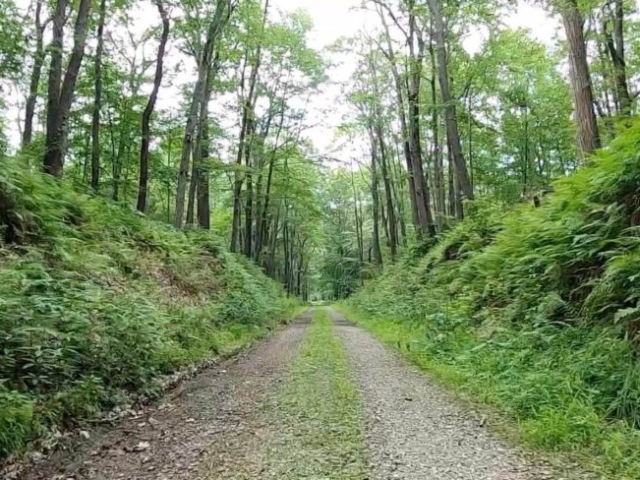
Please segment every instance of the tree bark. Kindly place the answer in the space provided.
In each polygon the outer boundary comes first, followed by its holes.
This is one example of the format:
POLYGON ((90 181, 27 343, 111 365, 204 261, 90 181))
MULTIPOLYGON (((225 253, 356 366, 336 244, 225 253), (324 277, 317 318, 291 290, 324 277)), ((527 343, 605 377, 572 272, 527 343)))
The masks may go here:
MULTIPOLYGON (((58 101, 54 103, 50 112, 48 112, 46 150, 43 163, 44 172, 57 177, 62 175, 67 136, 68 119, 78 75, 83 59, 86 40, 86 27, 91 5, 91 0, 81 0, 78 8, 78 12, 74 29, 74 45, 60 91, 58 101)), ((55 93, 60 83, 60 76, 62 49, 62 33, 64 22, 64 12, 66 5, 66 0, 57 0, 56 16, 61 13, 62 19, 54 18, 54 40, 51 44, 61 48, 56 52, 52 52, 52 65, 55 57, 55 65, 50 68, 50 94, 55 93), (52 81, 51 76, 55 77, 52 81)))
POLYGON ((409 194, 413 223, 416 229, 420 230, 420 220, 419 216, 414 178, 414 171, 407 123, 402 81, 398 69, 395 53, 392 45, 390 31, 382 10, 378 10, 385 32, 385 37, 387 44, 387 52, 383 51, 390 64, 392 75, 394 79, 396 94, 396 100, 401 129, 401 138, 408 176, 407 181, 409 188, 409 194))
POLYGON ((624 43, 624 15, 623 0, 614 0, 614 11, 608 14, 613 25, 613 33, 608 30, 609 21, 605 18, 603 22, 603 30, 608 52, 610 56, 614 69, 615 75, 615 84, 616 94, 618 101, 619 114, 623 116, 628 116, 631 112, 631 97, 629 91, 627 80, 624 43))
POLYGON ((389 244, 392 260, 395 260, 397 253, 398 239, 397 224, 393 199, 393 194, 391 184, 390 173, 388 167, 387 150, 383 136, 382 129, 379 124, 376 128, 377 132, 376 133, 380 148, 380 158, 381 170, 387 208, 387 214, 389 237, 389 244))
POLYGON ((432 34, 435 41, 438 75, 442 100, 444 107, 445 126, 448 144, 456 170, 456 174, 459 178, 462 192, 466 198, 473 199, 473 191, 466 166, 459 135, 455 104, 450 92, 449 77, 447 62, 446 42, 445 27, 440 0, 428 0, 427 2, 433 21, 433 27, 432 34))
POLYGON ((583 161, 586 157, 600 146, 600 140, 594 106, 594 101, 591 78, 588 65, 587 52, 583 28, 583 20, 576 0, 567 0, 563 5, 561 13, 568 43, 570 70, 570 76, 574 97, 576 118, 578 129, 578 145, 583 161))
POLYGON ((102 105, 102 60, 104 45, 104 29, 106 13, 106 0, 100 0, 99 17, 97 35, 97 44, 94 68, 94 100, 92 120, 91 139, 92 143, 91 148, 91 187, 96 193, 99 187, 100 167, 100 116, 102 105))
POLYGON ((444 180, 443 149, 440 142, 440 136, 438 108, 437 83, 437 64, 433 41, 433 36, 430 36, 429 49, 431 64, 431 76, 430 80, 432 109, 432 123, 433 147, 432 151, 434 168, 433 173, 434 201, 434 206, 436 221, 439 231, 442 231, 445 221, 446 213, 444 180))
POLYGON ((422 64, 424 57, 424 43, 414 14, 410 13, 410 27, 409 43, 410 53, 408 101, 409 113, 409 137, 417 206, 419 218, 420 231, 422 235, 434 236, 436 232, 434 226, 430 205, 429 191, 425 179, 422 161, 422 150, 420 134, 420 98, 422 70, 422 64), (415 51, 414 38, 418 43, 418 52, 415 51))
MULTIPOLYGON (((249 92, 243 102, 243 108, 238 156, 236 163, 240 167, 244 154, 247 171, 244 178, 237 171, 234 187, 234 201, 232 225, 231 252, 236 251, 238 247, 239 234, 241 223, 240 218, 241 214, 240 197, 242 190, 242 184, 247 180, 248 195, 245 207, 245 230, 245 243, 243 249, 246 255, 251 258, 253 236, 252 232, 253 218, 253 204, 251 179, 251 160, 253 140, 255 105, 257 94, 256 89, 259 69, 261 64, 262 44, 268 13, 270 0, 265 0, 260 36, 257 46, 249 80, 249 92)), ((249 52, 247 52, 247 60, 249 57, 249 52)))
POLYGON ((67 4, 67 0, 57 0, 55 10, 52 19, 52 39, 49 46, 50 58, 48 84, 46 122, 46 133, 45 146, 46 150, 44 166, 44 171, 55 176, 61 175, 62 171, 61 166, 55 165, 47 165, 47 159, 48 151, 53 148, 56 140, 57 132, 57 119, 59 111, 60 95, 62 80, 62 65, 65 17, 67 4))
POLYGON ((35 17, 36 50, 34 56, 34 63, 31 75, 29 89, 29 93, 26 104, 25 115, 25 119, 22 142, 23 147, 31 144, 33 133, 33 125, 40 81, 42 70, 45 58, 44 49, 43 38, 45 26, 42 22, 42 9, 44 0, 38 0, 36 4, 35 17))
MULTIPOLYGON (((211 99, 213 86, 211 77, 207 83, 204 100, 201 106, 198 138, 199 150, 199 158, 197 172, 198 179, 197 183, 198 187, 197 192, 197 217, 198 225, 204 229, 210 229, 210 198, 209 185, 210 169, 208 164, 210 143, 209 136, 209 104, 211 99)), ((209 75, 212 77, 218 69, 214 67, 209 75)))
POLYGON ((139 160, 139 182, 137 204, 137 210, 144 213, 147 205, 147 195, 149 171, 149 150, 151 138, 150 125, 150 120, 154 110, 158 95, 162 82, 164 67, 164 58, 170 30, 170 22, 168 14, 164 7, 162 0, 154 0, 162 21, 162 33, 156 59, 156 68, 154 78, 153 88, 142 116, 142 123, 141 130, 142 134, 140 155, 139 160))
MULTIPOLYGON (((373 250, 373 263, 382 267, 382 255, 380 245, 379 222, 379 181, 377 168, 378 162, 378 151, 376 139, 372 128, 369 128, 369 133, 371 145, 371 185, 372 203, 373 225, 373 233, 372 244, 373 250)), ((353 171, 352 173, 352 184, 353 182, 353 171)), ((354 193, 355 191, 355 184, 354 186, 354 193)))

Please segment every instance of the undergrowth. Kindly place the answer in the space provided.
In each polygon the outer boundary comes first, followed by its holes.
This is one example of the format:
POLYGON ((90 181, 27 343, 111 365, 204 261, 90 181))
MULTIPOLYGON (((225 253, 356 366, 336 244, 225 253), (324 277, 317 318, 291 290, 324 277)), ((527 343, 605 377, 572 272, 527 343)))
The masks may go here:
POLYGON ((207 232, 181 232, 138 216, 126 208, 77 192, 65 184, 25 170, 16 160, 2 159, 0 177, 0 458, 23 451, 28 444, 39 437, 96 415, 117 404, 128 401, 133 394, 151 398, 159 393, 158 377, 215 354, 230 353, 262 335, 287 316, 293 304, 283 296, 281 288, 248 262, 227 252, 218 238, 207 232))
POLYGON ((407 258, 367 285, 348 302, 353 314, 382 338, 402 349, 416 362, 447 383, 504 412, 516 421, 523 442, 537 448, 575 454, 607 478, 627 479, 640 478, 640 461, 635 453, 640 447, 640 371, 638 363, 640 320, 640 164, 640 121, 636 123, 576 174, 556 182, 555 191, 539 209, 525 204, 507 211, 476 201, 468 218, 446 233, 421 259, 407 258))

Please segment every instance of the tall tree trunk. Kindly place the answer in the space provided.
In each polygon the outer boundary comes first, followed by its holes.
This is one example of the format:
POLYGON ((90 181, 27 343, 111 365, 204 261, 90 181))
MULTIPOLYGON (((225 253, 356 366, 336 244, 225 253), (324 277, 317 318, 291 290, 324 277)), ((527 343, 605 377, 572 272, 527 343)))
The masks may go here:
POLYGON ((142 134, 140 155, 139 160, 139 182, 137 204, 137 210, 145 213, 147 204, 147 195, 149 171, 149 149, 151 137, 150 126, 150 120, 154 110, 160 88, 162 83, 164 58, 170 30, 170 23, 168 14, 163 5, 163 0, 153 0, 162 20, 163 27, 159 46, 156 59, 156 67, 154 79, 153 88, 142 116, 142 126, 141 130, 142 134))
POLYGON ((254 146, 255 126, 253 106, 252 100, 252 108, 247 128, 247 132, 249 139, 248 145, 245 149, 245 161, 246 173, 245 178, 246 190, 245 213, 245 238, 244 253, 247 258, 252 258, 253 247, 253 211, 254 207, 253 196, 253 173, 255 165, 253 148, 254 146))
MULTIPOLYGON (((237 252, 240 247, 241 214, 242 216, 241 205, 241 196, 244 179, 240 171, 236 171, 234 176, 233 195, 232 228, 231 237, 230 252, 237 252)), ((250 121, 251 99, 252 94, 251 87, 247 98, 243 99, 242 106, 243 106, 238 145, 238 149, 236 157, 236 163, 238 170, 241 168, 244 154, 248 125, 250 121)), ((245 69, 249 60, 249 52, 246 52, 246 60, 243 67, 241 83, 241 88, 244 90, 245 69)), ((254 65, 250 74, 250 82, 253 86, 254 75, 257 80, 257 70, 254 65)))
MULTIPOLYGON (((383 259, 380 244, 380 240, 379 225, 380 221, 379 216, 380 209, 379 192, 379 176, 378 172, 379 154, 375 134, 373 128, 369 127, 369 134, 371 146, 371 185, 372 205, 373 227, 372 247, 373 251, 373 263, 377 265, 382 266, 383 259)), ((355 193, 356 190, 352 171, 352 185, 355 193)))
POLYGON ((100 116, 102 105, 102 59, 104 47, 104 29, 106 13, 106 0, 100 0, 99 17, 97 33, 97 44, 94 68, 94 100, 92 120, 91 139, 92 143, 91 150, 91 187, 96 193, 99 187, 100 167, 100 116))
POLYGON ((187 192, 187 181, 193 148, 194 134, 199 108, 203 100, 207 78, 211 63, 215 44, 219 38, 225 26, 233 13, 234 5, 230 0, 217 0, 214 16, 209 25, 205 43, 199 63, 198 77, 191 100, 183 140, 176 190, 176 206, 174 220, 174 226, 178 228, 183 227, 185 200, 185 196, 187 192))
POLYGON ((420 230, 420 222, 414 177, 414 170, 409 137, 409 130, 407 124, 404 95, 402 81, 400 75, 388 25, 382 10, 378 10, 385 32, 385 37, 387 44, 387 50, 383 52, 390 64, 396 92, 396 100, 401 129, 401 138, 408 176, 407 181, 409 188, 409 194, 413 223, 416 230, 420 230))
MULTIPOLYGON (((74 44, 57 102, 53 103, 47 117, 47 130, 46 149, 43 164, 44 172, 57 177, 62 175, 66 145, 68 120, 78 75, 84 55, 86 39, 86 27, 91 5, 91 0, 81 0, 78 8, 78 12, 74 29, 74 44)), ((54 20, 54 39, 52 43, 52 48, 50 76, 50 94, 55 94, 60 84, 60 77, 62 50, 62 32, 64 24, 64 13, 66 5, 66 0, 58 0, 54 20), (60 47, 59 52, 52 49, 60 47), (57 18, 58 14, 62 15, 62 19, 57 18)))
POLYGON ((462 149, 460 139, 457 120, 455 102, 450 92, 449 77, 447 62, 446 41, 445 27, 442 10, 441 0, 427 0, 428 5, 433 21, 433 29, 432 33, 435 41, 438 75, 442 100, 444 107, 445 126, 447 135, 447 141, 449 146, 462 192, 466 198, 473 199, 473 192, 462 149))
POLYGON ((62 172, 62 167, 58 165, 47 165, 47 161, 48 151, 54 148, 58 131, 58 122, 57 120, 60 107, 60 93, 62 81, 62 68, 64 41, 64 30, 67 0, 57 0, 55 9, 52 19, 52 39, 49 46, 50 60, 47 93, 46 132, 46 137, 45 144, 46 150, 44 166, 44 170, 52 175, 59 176, 62 172))
MULTIPOLYGON (((371 56, 369 56, 370 75, 372 76, 374 93, 376 99, 374 104, 373 113, 375 117, 373 120, 373 126, 369 128, 372 156, 372 193, 374 188, 373 179, 375 177, 375 194, 374 204, 378 204, 377 173, 377 159, 379 156, 388 213, 388 223, 383 219, 391 253, 392 261, 396 258, 398 241, 397 236, 397 228, 390 183, 389 172, 387 166, 387 151, 382 130, 382 114, 380 110, 380 105, 377 99, 381 98, 378 82, 377 72, 371 56), (379 155, 377 155, 376 149, 379 145, 379 155)), ((382 264, 382 258, 379 243, 379 236, 377 232, 374 233, 374 257, 377 261, 376 249, 382 264)), ((379 228, 375 224, 378 219, 374 217, 374 229, 379 228)), ((378 211, 374 205, 374 212, 378 211)))
POLYGON ((398 240, 397 225, 391 184, 390 173, 388 167, 387 149, 383 137, 382 129, 379 124, 376 128, 376 135, 377 135, 380 148, 380 160, 387 210, 387 214, 389 237, 389 244, 392 260, 395 260, 397 253, 398 240))
POLYGON ((631 97, 629 91, 627 80, 624 43, 624 11, 623 0, 614 0, 614 12, 609 12, 613 25, 613 32, 608 31, 608 25, 609 21, 605 18, 603 22, 603 29, 607 47, 615 72, 615 85, 620 115, 627 116, 631 113, 631 97))
POLYGON ((45 26, 42 21, 42 9, 44 0, 37 0, 35 14, 36 50, 34 54, 34 63, 30 78, 29 93, 26 104, 25 115, 25 119, 22 142, 23 147, 31 144, 33 133, 33 123, 35 112, 42 69, 45 59, 43 37, 45 26))
MULTIPOLYGON (((193 145, 191 174, 190 179, 187 197, 186 225, 191 226, 195 225, 195 208, 196 196, 199 180, 198 170, 200 161, 200 149, 198 133, 201 131, 200 124, 201 119, 199 117, 198 122, 195 130, 196 134, 196 141, 193 145)), ((203 97, 202 103, 204 103, 204 99, 203 97)))
POLYGON ((437 68, 436 55, 434 49, 433 37, 431 34, 429 44, 429 49, 431 64, 431 75, 430 79, 431 97, 431 102, 433 146, 432 154, 434 167, 433 172, 434 202, 434 207, 437 226, 441 232, 445 222, 446 210, 445 201, 443 149, 440 142, 440 133, 439 124, 437 86, 437 68))
MULTIPOLYGON (((397 207, 398 216, 400 232, 400 239, 403 246, 407 246, 407 233, 405 217, 404 190, 398 191, 399 187, 396 184, 396 179, 402 175, 398 171, 400 167, 397 161, 391 161, 390 167, 393 172, 392 177, 390 180, 391 187, 393 194, 394 202, 397 207)), ((396 156, 400 157, 399 151, 396 156)), ((405 183, 403 182, 400 187, 405 183)))
POLYGON ((409 41, 410 55, 408 100, 409 114, 409 137, 416 197, 419 219, 420 231, 422 235, 435 236, 435 231, 431 210, 429 192, 425 179, 422 161, 422 149, 420 135, 420 88, 422 72, 422 64, 424 57, 424 43, 414 15, 410 12, 410 32, 409 41), (415 51, 414 37, 418 43, 418 52, 415 51))
MULTIPOLYGON (((234 187, 234 200, 231 243, 231 252, 236 251, 241 224, 240 218, 241 214, 240 197, 242 190, 242 184, 247 180, 248 196, 245 208, 245 215, 249 217, 245 219, 245 244, 243 250, 247 256, 251 257, 253 210, 252 185, 248 185, 252 181, 250 169, 253 139, 252 139, 255 110, 255 103, 257 95, 256 87, 261 63, 262 44, 268 13, 270 0, 265 0, 262 19, 261 31, 254 58, 249 80, 249 93, 243 101, 243 107, 240 138, 236 165, 241 166, 244 154, 247 172, 244 177, 237 171, 234 187)), ((247 51, 247 63, 251 53, 247 51)), ((244 89, 244 80, 241 85, 244 89)))
POLYGON ((583 28, 583 20, 576 0, 568 0, 562 4, 561 14, 568 43, 571 83, 574 96, 576 119, 578 126, 578 146, 583 159, 600 146, 600 140, 594 106, 594 101, 591 78, 588 65, 587 52, 583 28))
POLYGON ((261 210, 259 210, 259 225, 256 234, 256 262, 258 262, 260 252, 268 239, 267 230, 268 224, 267 220, 271 198, 270 197, 275 163, 278 144, 284 123, 285 105, 284 97, 280 106, 280 118, 274 146, 269 156, 269 161, 266 186, 265 187, 264 200, 262 204, 261 210))
MULTIPOLYGON (((210 143, 209 134, 209 104, 211 99, 213 87, 213 79, 209 78, 206 87, 204 100, 201 106, 200 117, 198 140, 199 148, 199 157, 197 173, 198 179, 197 183, 198 187, 197 192, 197 217, 198 225, 204 229, 210 229, 210 195, 209 188, 210 168, 208 164, 210 143)), ((210 71, 210 77, 213 77, 217 70, 217 61, 216 59, 212 73, 210 71)))
POLYGON ((455 167, 449 147, 447 151, 448 153, 449 166, 448 171, 448 195, 449 217, 454 219, 457 215, 457 209, 455 181, 455 167))

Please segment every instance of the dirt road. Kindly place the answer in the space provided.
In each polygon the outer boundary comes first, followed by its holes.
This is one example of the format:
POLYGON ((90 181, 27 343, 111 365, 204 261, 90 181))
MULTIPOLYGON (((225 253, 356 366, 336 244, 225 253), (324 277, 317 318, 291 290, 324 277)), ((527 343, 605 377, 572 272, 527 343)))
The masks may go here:
POLYGON ((508 480, 561 479, 548 471, 528 464, 515 452, 490 435, 478 420, 455 406, 448 394, 388 351, 364 331, 348 324, 342 316, 330 309, 318 309, 304 315, 285 330, 236 359, 204 372, 156 405, 104 432, 90 431, 90 437, 74 452, 62 452, 36 466, 23 476, 23 480, 200 479, 305 479, 508 480))

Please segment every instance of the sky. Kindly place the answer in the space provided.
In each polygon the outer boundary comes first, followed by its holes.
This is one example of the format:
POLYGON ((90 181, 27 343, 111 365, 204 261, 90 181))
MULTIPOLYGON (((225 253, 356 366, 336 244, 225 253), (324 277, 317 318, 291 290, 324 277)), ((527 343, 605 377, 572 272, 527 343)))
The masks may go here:
MULTIPOLYGON (((310 46, 320 51, 342 37, 355 36, 361 31, 370 32, 378 27, 379 21, 373 13, 358 8, 362 0, 271 0, 272 11, 292 11, 298 9, 305 9, 313 19, 314 27, 309 36, 310 46)), ((340 100, 340 82, 348 79, 353 71, 353 65, 346 62, 327 72, 331 82, 322 89, 322 93, 310 99, 308 123, 316 125, 305 133, 320 152, 339 156, 334 143, 334 129, 343 122, 343 118, 348 112, 346 106, 340 100)), ((543 42, 551 42, 557 35, 559 24, 540 7, 520 1, 517 11, 503 18, 505 24, 512 27, 521 27, 529 29, 533 37, 543 42)), ((136 25, 141 33, 151 26, 159 23, 159 16, 149 0, 139 2, 135 10, 136 25)), ((190 80, 189 75, 178 75, 173 87, 166 87, 161 90, 157 108, 179 109, 179 84, 190 80)), ((464 48, 473 54, 480 49, 487 32, 472 31, 464 41, 464 48)), ((15 120, 10 123, 12 143, 17 146, 19 139, 17 120, 22 113, 20 108, 14 107, 9 113, 15 120)), ((170 48, 167 63, 169 69, 180 61, 180 53, 170 48)), ((9 96, 12 103, 24 104, 15 91, 9 96)), ((17 5, 27 8, 31 0, 16 0, 17 5)), ((353 155, 353 151, 341 154, 353 155)))

